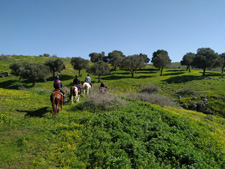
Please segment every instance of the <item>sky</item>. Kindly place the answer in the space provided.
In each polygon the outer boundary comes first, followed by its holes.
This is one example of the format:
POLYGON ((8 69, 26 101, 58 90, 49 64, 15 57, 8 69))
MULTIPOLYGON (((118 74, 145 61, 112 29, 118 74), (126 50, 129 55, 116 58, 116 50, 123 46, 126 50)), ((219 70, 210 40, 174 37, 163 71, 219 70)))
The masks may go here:
POLYGON ((114 50, 118 50, 127 56, 141 53, 146 54, 151 60, 153 52, 161 49, 166 50, 172 62, 180 62, 185 54, 189 52, 196 53, 198 48, 209 47, 219 54, 225 52, 225 0, 0 0, 0 54, 9 55, 22 55, 37 56, 45 54, 56 55, 59 57, 80 57, 90 60, 89 54, 93 52, 99 53, 103 52, 107 55, 114 50))

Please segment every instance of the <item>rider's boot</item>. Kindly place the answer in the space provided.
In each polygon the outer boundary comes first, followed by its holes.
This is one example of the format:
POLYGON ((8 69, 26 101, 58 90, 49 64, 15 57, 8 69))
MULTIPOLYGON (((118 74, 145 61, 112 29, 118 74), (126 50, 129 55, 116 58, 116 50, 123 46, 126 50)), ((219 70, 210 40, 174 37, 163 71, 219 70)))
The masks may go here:
POLYGON ((67 102, 66 97, 66 95, 63 95, 64 100, 63 101, 64 103, 67 102))

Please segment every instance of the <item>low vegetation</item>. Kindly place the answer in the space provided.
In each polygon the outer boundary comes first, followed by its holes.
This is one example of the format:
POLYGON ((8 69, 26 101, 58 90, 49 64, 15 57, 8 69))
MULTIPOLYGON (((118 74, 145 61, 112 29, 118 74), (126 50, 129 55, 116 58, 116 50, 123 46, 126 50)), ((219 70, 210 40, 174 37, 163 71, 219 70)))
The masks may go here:
MULTIPOLYGON (((32 82, 25 79, 18 81, 19 77, 13 76, 0 78, 0 168, 225 168, 225 110, 224 79, 219 72, 207 71, 205 77, 202 77, 202 71, 194 69, 189 72, 184 69, 172 69, 164 68, 162 77, 159 70, 152 67, 147 67, 137 71, 134 78, 130 78, 130 72, 126 70, 114 70, 110 74, 101 76, 101 80, 108 86, 107 93, 103 95, 98 93, 98 75, 91 74, 94 89, 89 96, 82 95, 78 104, 65 103, 56 120, 53 115, 49 98, 53 88, 52 74, 45 81, 37 80, 36 86, 32 88, 32 82), (197 107, 201 102, 202 108, 197 107)), ((58 59, 50 57, 26 57, 12 56, 13 60, 3 60, 0 69, 6 72, 10 64, 24 62, 44 64, 49 59, 58 59)), ((59 75, 64 88, 70 89, 74 76, 78 74, 79 70, 74 70, 69 59, 62 59, 65 64, 65 69, 59 75)), ((83 75, 80 79, 83 83, 86 73, 84 69, 79 72, 83 75)))

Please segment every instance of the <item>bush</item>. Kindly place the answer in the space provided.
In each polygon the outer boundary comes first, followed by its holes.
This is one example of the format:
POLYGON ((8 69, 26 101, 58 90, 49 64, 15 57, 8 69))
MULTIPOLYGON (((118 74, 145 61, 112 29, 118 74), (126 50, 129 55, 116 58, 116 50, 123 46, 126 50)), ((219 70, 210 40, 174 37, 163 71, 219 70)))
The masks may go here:
POLYGON ((131 94, 126 95, 126 97, 128 97, 138 100, 153 103, 151 104, 156 104, 164 107, 165 106, 169 106, 173 107, 176 106, 175 102, 171 101, 171 99, 170 99, 165 96, 157 94, 140 93, 135 94, 133 93, 131 94))
POLYGON ((1 55, 0 58, 0 60, 8 60, 6 61, 12 60, 12 57, 9 55, 1 55))
POLYGON ((189 87, 184 87, 186 88, 179 89, 177 90, 177 94, 183 96, 189 96, 194 94, 194 90, 193 89, 189 87))
POLYGON ((150 93, 150 94, 158 91, 159 89, 159 87, 155 85, 150 84, 150 85, 147 86, 143 88, 141 92, 145 92, 150 93))
POLYGON ((93 111, 95 112, 101 110, 112 110, 126 106, 126 101, 124 100, 120 97, 116 95, 110 93, 102 94, 101 94, 97 92, 93 93, 87 97, 85 102, 84 103, 80 103, 80 105, 78 105, 79 109, 88 109, 89 111, 93 111))

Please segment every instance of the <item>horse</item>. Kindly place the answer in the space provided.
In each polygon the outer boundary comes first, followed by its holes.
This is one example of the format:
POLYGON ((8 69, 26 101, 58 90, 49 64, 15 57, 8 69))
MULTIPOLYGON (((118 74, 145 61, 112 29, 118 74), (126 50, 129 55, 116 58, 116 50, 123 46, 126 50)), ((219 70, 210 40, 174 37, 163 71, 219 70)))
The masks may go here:
POLYGON ((90 83, 86 82, 84 82, 82 88, 83 90, 84 88, 84 94, 87 94, 88 95, 90 90, 91 90, 92 87, 91 87, 90 83))
MULTIPOLYGON (((60 107, 62 112, 62 107, 64 100, 63 94, 61 93, 59 89, 57 89, 51 94, 50 98, 52 106, 52 107, 55 117, 55 119, 58 114, 60 110, 60 108, 59 110, 60 107)), ((64 90, 63 90, 65 94, 66 96, 66 91, 64 90)))
POLYGON ((71 100, 72 100, 72 105, 73 103, 73 96, 75 96, 75 101, 78 102, 79 102, 79 96, 80 98, 79 92, 79 88, 76 86, 72 86, 70 89, 70 94, 68 102, 71 100))
POLYGON ((102 94, 106 94, 106 88, 104 87, 100 87, 99 89, 99 93, 102 94))

